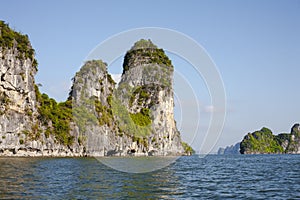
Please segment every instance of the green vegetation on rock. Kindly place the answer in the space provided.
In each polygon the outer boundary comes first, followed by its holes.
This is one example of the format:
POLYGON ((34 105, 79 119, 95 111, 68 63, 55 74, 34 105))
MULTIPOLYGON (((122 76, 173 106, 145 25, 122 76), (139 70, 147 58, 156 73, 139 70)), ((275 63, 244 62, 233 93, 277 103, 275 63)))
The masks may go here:
POLYGON ((99 116, 98 119, 100 127, 101 126, 105 124, 109 126, 111 126, 113 122, 113 114, 111 108, 108 107, 102 104, 99 100, 95 100, 95 104, 96 112, 98 112, 99 116))
POLYGON ((1 115, 5 114, 6 110, 7 110, 9 105, 11 101, 10 100, 6 94, 0 91, 0 115, 1 115))
POLYGON ((130 113, 130 116, 134 123, 139 126, 146 126, 151 124, 150 110, 147 108, 142 108, 140 112, 136 113, 130 113))
POLYGON ((79 106, 77 106, 73 108, 73 113, 74 121, 78 127, 81 133, 86 131, 86 128, 88 124, 97 124, 97 117, 87 109, 87 107, 83 105, 79 106))
POLYGON ((74 142, 74 138, 70 133, 70 123, 72 120, 72 104, 70 100, 61 103, 57 103, 54 99, 50 98, 49 98, 47 94, 41 94, 39 91, 38 86, 35 86, 36 98, 38 102, 38 111, 39 115, 38 118, 40 122, 41 122, 43 126, 47 127, 47 132, 53 134, 54 134, 55 138, 61 143, 65 145, 70 145, 74 142))
POLYGON ((80 90, 80 98, 76 100, 75 106, 73 107, 74 121, 79 127, 81 133, 86 131, 86 126, 92 124, 101 126, 106 125, 110 126, 114 125, 114 121, 112 113, 111 104, 112 94, 115 82, 111 76, 107 71, 107 64, 101 60, 91 60, 85 62, 81 69, 76 74, 73 80, 74 83, 71 89, 70 95, 70 99, 72 99, 72 94, 75 86, 77 91, 80 90), (100 97, 96 96, 90 96, 89 90, 93 87, 93 84, 99 84, 99 88, 102 95, 108 95, 105 102, 101 102, 104 100, 100 97))
POLYGON ((144 137, 150 134, 151 130, 151 127, 149 126, 152 122, 150 116, 150 110, 146 108, 142 109, 141 112, 135 114, 131 113, 129 113, 126 107, 122 104, 120 100, 113 98, 111 104, 112 102, 112 106, 113 116, 115 116, 118 123, 118 127, 121 133, 122 132, 123 132, 128 135, 138 137, 144 137))
POLYGON ((244 138, 240 145, 240 151, 242 154, 247 153, 252 153, 256 154, 263 153, 282 153, 285 151, 284 150, 270 129, 263 127, 260 131, 256 131, 252 133, 248 133, 244 138))
POLYGON ((263 154, 270 153, 274 154, 281 153, 299 153, 300 145, 300 126, 299 124, 295 124, 292 128, 290 134, 286 133, 282 133, 274 136, 270 129, 264 128, 263 127, 260 131, 256 131, 252 133, 249 133, 245 136, 240 145, 240 153, 243 154, 263 154))
POLYGON ((173 70, 173 67, 171 61, 166 55, 163 49, 159 49, 149 40, 145 40, 143 39, 137 42, 136 42, 134 46, 127 52, 124 58, 123 67, 123 74, 128 70, 130 66, 134 66, 136 64, 158 64, 166 67, 170 70, 173 70), (137 59, 139 63, 133 63, 136 61, 136 57, 141 59, 137 59))
POLYGON ((144 101, 148 100, 150 98, 150 94, 147 91, 147 86, 138 86, 140 87, 136 87, 136 88, 132 93, 131 97, 130 98, 129 104, 130 108, 132 106, 134 101, 135 101, 136 98, 137 100, 138 105, 142 105, 144 101))
POLYGON ((83 75, 90 73, 92 71, 95 75, 97 71, 97 68, 100 68, 102 72, 103 70, 105 73, 107 65, 107 64, 101 60, 88 60, 90 61, 86 61, 84 65, 80 68, 79 72, 76 73, 75 77, 81 77, 81 78, 85 76, 83 75))
POLYGON ((184 149, 184 153, 187 155, 191 155, 195 153, 194 149, 188 144, 185 142, 181 142, 182 145, 184 149))
MULTIPOLYGON (((44 145, 50 148, 58 143, 66 150, 66 155, 73 155, 81 152, 86 153, 93 148, 85 143, 94 139, 86 130, 99 132, 99 139, 103 138, 101 132, 104 128, 100 126, 110 126, 105 129, 107 142, 103 149, 110 151, 121 147, 145 152, 151 139, 155 144, 155 151, 163 153, 176 150, 175 146, 179 146, 176 153, 182 152, 182 145, 188 155, 195 151, 186 143, 179 144, 181 140, 173 123, 167 124, 174 118, 168 116, 168 120, 163 119, 167 116, 161 111, 165 108, 159 109, 161 114, 159 124, 152 124, 155 119, 154 113, 158 113, 152 105, 164 106, 163 101, 167 101, 169 97, 173 98, 172 89, 172 73, 174 69, 170 60, 162 49, 158 49, 150 40, 140 40, 134 44, 133 48, 127 52, 124 61, 124 70, 128 70, 128 67, 143 66, 136 71, 142 75, 143 80, 135 87, 130 83, 136 78, 124 78, 124 83, 119 85, 118 91, 115 87, 115 82, 107 70, 107 64, 100 60, 87 61, 75 76, 68 100, 60 103, 46 94, 41 94, 38 87, 34 81, 34 75, 36 71, 21 71, 11 75, 18 75, 18 79, 29 82, 29 92, 16 88, 16 91, 24 96, 24 106, 17 105, 18 109, 13 108, 11 113, 24 118, 23 130, 18 130, 17 142, 27 148, 36 148, 36 144, 27 141, 35 140, 44 150, 44 145), (76 142, 85 148, 78 148, 76 142), (172 130, 175 134, 169 133, 171 125, 172 130), (137 146, 133 145, 131 141, 136 142, 137 146), (117 136, 124 137, 121 141, 117 136), (30 97, 35 92, 35 98, 30 97), (131 93, 133 88, 137 89, 131 93)), ((8 55, 12 52, 15 60, 20 60, 21 66, 24 62, 37 68, 37 62, 34 58, 35 53, 29 41, 28 36, 10 29, 8 25, 0 20, 0 49, 3 54, 2 59, 10 59, 8 55)), ((9 120, 9 113, 5 113, 15 101, 14 96, 5 91, 0 91, 0 115, 7 115, 9 120)))
POLYGON ((146 40, 144 39, 142 39, 136 42, 135 43, 131 49, 131 50, 140 49, 157 49, 157 46, 153 44, 151 40, 150 39, 146 40))
POLYGON ((284 145, 285 142, 290 140, 290 134, 286 133, 282 133, 276 136, 275 137, 275 138, 277 141, 281 146, 284 145))
POLYGON ((29 39, 27 35, 24 35, 11 29, 8 24, 7 24, 3 21, 0 20, 0 47, 2 47, 2 49, 10 49, 15 48, 19 51, 19 55, 18 56, 20 59, 25 58, 29 58, 33 63, 33 67, 37 67, 37 62, 34 58, 35 51, 34 50, 31 46, 29 39))

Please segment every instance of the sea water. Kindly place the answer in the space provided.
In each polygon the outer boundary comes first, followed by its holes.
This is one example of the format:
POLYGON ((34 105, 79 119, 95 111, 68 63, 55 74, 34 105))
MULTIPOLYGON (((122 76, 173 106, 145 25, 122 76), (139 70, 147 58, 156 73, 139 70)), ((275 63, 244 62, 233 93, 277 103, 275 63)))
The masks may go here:
MULTIPOLYGON (((300 199, 300 155, 237 155, 226 156, 210 155, 203 158, 197 156, 181 157, 168 166, 158 170, 146 173, 128 173, 119 171, 111 168, 103 164, 96 159, 92 158, 0 158, 0 199, 121 199, 228 199, 300 199)), ((137 158, 130 158, 138 160, 142 166, 143 159, 137 158)))

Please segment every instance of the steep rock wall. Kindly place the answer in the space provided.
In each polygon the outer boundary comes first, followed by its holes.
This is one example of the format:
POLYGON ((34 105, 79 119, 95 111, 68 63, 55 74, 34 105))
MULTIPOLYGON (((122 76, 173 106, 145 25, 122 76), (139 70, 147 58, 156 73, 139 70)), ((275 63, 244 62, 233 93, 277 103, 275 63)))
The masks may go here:
POLYGON ((130 116, 136 126, 141 127, 141 131, 137 130, 133 135, 133 136, 144 139, 149 153, 156 155, 178 155, 183 153, 183 148, 182 146, 179 132, 176 127, 173 111, 174 110, 173 87, 173 71, 174 69, 171 62, 162 49, 158 49, 150 40, 140 40, 129 50, 125 56, 123 67, 123 72, 117 93, 118 98, 122 99, 122 104, 127 108, 130 113, 130 116))
POLYGON ((34 57, 34 52, 29 41, 28 36, 19 33, 11 29, 2 21, 0 21, 0 155, 11 156, 77 156, 82 154, 79 149, 75 150, 75 148, 63 144, 58 141, 56 136, 52 134, 45 134, 46 130, 45 125, 41 122, 40 103, 37 97, 39 93, 38 88, 35 84, 34 76, 37 72, 37 62, 34 57))
POLYGON ((124 61, 124 69, 121 82, 117 89, 114 81, 108 73, 106 64, 100 60, 87 61, 75 75, 69 98, 64 102, 58 103, 46 94, 41 94, 38 87, 35 83, 34 77, 37 72, 37 62, 34 57, 34 53, 27 35, 23 35, 11 29, 4 22, 0 20, 0 155, 9 156, 115 156, 138 155, 180 155, 185 152, 174 120, 173 109, 174 105, 173 92, 173 65, 162 49, 158 49, 151 41, 143 40, 136 43, 126 54, 124 61))

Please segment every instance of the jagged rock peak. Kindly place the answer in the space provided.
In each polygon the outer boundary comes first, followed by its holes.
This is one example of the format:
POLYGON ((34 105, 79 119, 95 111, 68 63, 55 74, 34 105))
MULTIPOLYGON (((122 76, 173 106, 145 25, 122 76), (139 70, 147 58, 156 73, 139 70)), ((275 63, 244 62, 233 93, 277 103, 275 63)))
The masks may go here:
POLYGON ((219 155, 225 154, 229 155, 233 155, 240 154, 240 142, 237 143, 237 144, 225 147, 226 148, 219 148, 219 149, 217 153, 219 155))
POLYGON ((100 96, 101 93, 105 93, 105 95, 112 93, 114 87, 116 83, 114 81, 111 76, 107 71, 107 64, 101 60, 91 60, 86 62, 77 73, 73 79, 73 85, 70 94, 69 99, 73 99, 77 104, 81 104, 85 100, 90 98, 95 97, 103 98, 103 95, 100 96))
POLYGON ((84 65, 80 68, 80 71, 75 74, 78 75, 80 74, 83 75, 87 73, 91 70, 93 71, 98 69, 96 68, 98 68, 104 72, 108 71, 107 70, 107 63, 106 63, 101 60, 88 60, 90 61, 86 61, 84 65))
POLYGON ((157 64, 163 66, 168 69, 172 71, 173 71, 173 67, 171 61, 166 55, 163 49, 157 48, 157 46, 153 44, 150 40, 140 39, 142 40, 137 41, 133 46, 126 54, 124 58, 123 67, 123 74, 131 68, 134 67, 138 66, 142 66, 152 64, 157 64))
MULTIPOLYGON (((134 134, 134 137, 137 137, 146 139, 148 148, 153 154, 160 155, 177 155, 182 154, 184 150, 179 131, 177 129, 174 119, 174 115, 173 111, 174 107, 173 90, 173 75, 174 69, 170 60, 162 49, 157 48, 150 40, 140 40, 127 52, 124 58, 123 69, 123 73, 118 88, 117 94, 123 106, 129 111, 130 117, 138 129, 135 129, 137 131, 132 131, 131 127, 128 128, 129 132, 134 134)), ((121 122, 119 123, 126 125, 126 123, 121 122)), ((125 121, 130 121, 130 119, 125 121)))
POLYGON ((29 40, 28 35, 24 35, 11 29, 8 24, 7 24, 3 21, 0 20, 0 49, 2 53, 3 54, 8 53, 6 52, 10 50, 14 51, 12 53, 18 56, 16 57, 20 59, 25 59, 29 58, 32 62, 32 66, 37 70, 37 66, 38 64, 35 58, 34 59, 35 52, 31 45, 30 41, 29 40))
POLYGON ((0 78, 1 76, 0 85, 0 115, 7 113, 9 111, 15 111, 21 113, 27 113, 31 114, 36 110, 34 84, 35 86, 34 76, 37 71, 37 63, 34 57, 34 50, 31 46, 28 36, 15 31, 8 26, 5 22, 0 20, 0 78))
POLYGON ((240 153, 243 154, 266 154, 273 153, 271 154, 278 153, 300 154, 300 135, 299 124, 297 123, 291 128, 291 132, 289 133, 282 133, 274 136, 271 130, 267 128, 263 128, 259 131, 256 131, 252 133, 249 133, 245 136, 240 145, 240 153))
POLYGON ((300 136, 300 124, 298 123, 296 123, 296 125, 295 123, 291 129, 291 134, 298 136, 300 136))
POLYGON ((136 42, 135 43, 130 50, 133 51, 131 50, 144 49, 157 49, 158 47, 152 43, 152 41, 150 39, 146 40, 147 39, 142 39, 136 42))
POLYGON ((30 44, 28 37, 11 29, 4 22, 0 21, 0 155, 15 156, 75 156, 146 155, 180 155, 184 153, 185 146, 182 142, 174 120, 173 111, 174 102, 172 89, 173 73, 173 67, 170 61, 162 49, 158 49, 150 40, 140 40, 127 52, 125 60, 128 65, 128 72, 122 75, 122 85, 116 88, 114 81, 107 71, 107 64, 100 60, 87 61, 73 78, 73 85, 67 101, 58 103, 46 94, 41 94, 34 80, 34 76, 37 71, 37 63, 34 57, 34 51, 30 44))
POLYGON ((34 76, 37 71, 37 63, 34 57, 34 51, 27 36, 13 30, 4 22, 0 20, 0 114, 0 155, 11 156, 53 156, 82 155, 76 146, 71 146, 73 142, 73 137, 69 133, 69 114, 66 103, 61 104, 57 104, 54 99, 49 98, 47 94, 40 94, 38 87, 35 83, 34 76))

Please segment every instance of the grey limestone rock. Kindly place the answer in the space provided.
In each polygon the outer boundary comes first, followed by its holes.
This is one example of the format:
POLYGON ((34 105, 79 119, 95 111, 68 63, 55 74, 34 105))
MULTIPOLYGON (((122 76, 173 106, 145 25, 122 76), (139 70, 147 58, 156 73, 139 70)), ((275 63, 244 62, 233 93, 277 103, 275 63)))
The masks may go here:
POLYGON ((136 43, 126 54, 124 61, 124 70, 118 87, 108 72, 106 64, 100 60, 87 61, 73 78, 73 84, 67 101, 63 102, 64 108, 46 95, 40 94, 34 78, 37 71, 36 63, 31 45, 25 38, 29 39, 9 29, 2 21, 1 25, 10 34, 23 39, 25 47, 20 48, 18 44, 18 38, 7 41, 8 46, 0 46, 0 155, 9 156, 112 156, 143 155, 182 155, 184 152, 179 131, 177 130, 173 112, 174 107, 173 90, 173 65, 162 49, 158 49, 151 41, 143 40, 136 43), (64 129, 67 133, 56 131, 60 128, 58 118, 53 117, 51 112, 60 112, 60 109, 72 109, 71 117, 67 112, 59 117, 63 117, 69 128, 64 129))

